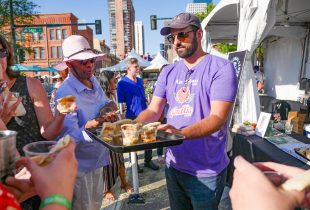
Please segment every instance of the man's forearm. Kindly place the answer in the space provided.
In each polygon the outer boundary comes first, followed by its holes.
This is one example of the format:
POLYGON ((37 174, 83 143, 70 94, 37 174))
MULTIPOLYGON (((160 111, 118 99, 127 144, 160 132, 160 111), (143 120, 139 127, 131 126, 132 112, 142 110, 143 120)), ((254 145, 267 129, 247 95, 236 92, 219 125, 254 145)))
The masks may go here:
POLYGON ((181 134, 185 136, 186 138, 191 139, 203 137, 208 136, 217 131, 224 125, 225 121, 222 120, 222 119, 215 115, 211 115, 193 124, 182 129, 181 130, 181 134))
POLYGON ((158 114, 155 112, 149 109, 147 109, 145 110, 139 114, 137 118, 134 120, 138 121, 147 122, 151 122, 158 121, 160 117, 160 114, 158 114))

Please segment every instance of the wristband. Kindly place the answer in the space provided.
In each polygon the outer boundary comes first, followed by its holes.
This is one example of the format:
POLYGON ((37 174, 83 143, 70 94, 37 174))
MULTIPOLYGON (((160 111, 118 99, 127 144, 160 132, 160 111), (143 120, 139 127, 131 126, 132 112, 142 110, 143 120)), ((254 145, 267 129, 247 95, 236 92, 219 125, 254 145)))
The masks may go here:
POLYGON ((65 207, 69 210, 73 209, 72 208, 72 205, 70 201, 65 197, 63 195, 55 194, 53 195, 51 195, 47 197, 41 202, 39 210, 40 209, 41 209, 48 205, 53 204, 57 204, 61 205, 65 207))

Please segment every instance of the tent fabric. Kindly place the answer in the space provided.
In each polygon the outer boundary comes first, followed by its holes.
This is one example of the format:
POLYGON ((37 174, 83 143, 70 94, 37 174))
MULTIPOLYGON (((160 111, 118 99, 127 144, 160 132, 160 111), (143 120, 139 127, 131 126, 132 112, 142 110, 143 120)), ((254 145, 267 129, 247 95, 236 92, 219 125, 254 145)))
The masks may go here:
MULTIPOLYGON (((245 49, 249 51, 246 61, 244 70, 244 74, 241 81, 246 81, 240 86, 239 92, 243 93, 239 99, 242 100, 240 121, 245 119, 255 121, 258 111, 253 113, 254 107, 258 108, 256 90, 256 86, 253 77, 252 61, 250 63, 250 57, 257 46, 263 41, 266 43, 274 42, 279 37, 286 38, 273 44, 276 48, 272 49, 270 44, 264 52, 265 56, 264 69, 266 80, 267 93, 279 98, 296 100, 296 92, 298 80, 298 76, 301 68, 304 39, 307 33, 307 28, 302 25, 310 21, 310 0, 221 0, 212 12, 202 21, 202 26, 210 35, 213 42, 233 42, 238 39, 238 50, 245 49), (293 92, 287 95, 288 90, 293 92), (280 75, 291 75, 284 77, 280 75), (239 19, 238 11, 240 15, 239 19)), ((310 76, 310 64, 306 63, 306 68, 305 75, 310 76)), ((203 42, 205 47, 207 42, 203 42)), ((310 58, 310 52, 307 57, 310 58)))
POLYGON ((266 81, 265 88, 268 95, 283 100, 296 100, 298 95, 298 88, 299 76, 298 72, 299 72, 302 59, 303 48, 300 44, 300 40, 296 38, 294 39, 286 38, 282 38, 267 44, 265 49, 267 53, 264 61, 265 65, 264 70, 266 78, 274 78, 266 81), (282 60, 284 62, 278 62, 282 60))
POLYGON ((113 71, 125 71, 127 69, 126 64, 127 61, 131 58, 136 58, 138 61, 140 67, 147 67, 151 65, 151 63, 143 59, 139 56, 135 50, 136 49, 132 49, 130 53, 128 53, 127 57, 121 61, 117 64, 113 66, 106 68, 107 69, 113 71))
POLYGON ((256 82, 251 59, 252 55, 254 51, 262 41, 275 24, 276 18, 276 12, 277 0, 240 0, 240 15, 238 35, 238 42, 237 49, 238 51, 247 50, 247 54, 242 74, 240 83, 238 96, 239 106, 236 107, 235 122, 239 123, 244 121, 257 122, 260 112, 260 105, 256 82))
MULTIPOLYGON (((201 24, 205 31, 209 32, 212 40, 216 42, 224 42, 228 41, 233 43, 237 41, 238 35, 238 5, 241 4, 241 0, 221 0, 206 18, 202 22, 201 24)), ((272 28, 267 28, 267 31, 271 31, 265 36, 271 36, 275 35, 283 37, 304 37, 306 33, 306 29, 303 27, 292 26, 294 25, 290 22, 309 22, 310 13, 308 12, 309 8, 310 0, 288 0, 287 13, 290 14, 289 16, 284 14, 285 8, 285 0, 270 0, 271 4, 276 7, 276 14, 275 19, 278 24, 274 26, 270 24, 268 25, 272 28), (287 17, 289 17, 288 25, 292 25, 289 27, 284 27, 283 24, 287 21, 287 17)), ((254 7, 252 6, 256 4, 260 7, 268 7, 268 4, 262 5, 267 2, 264 0, 257 0, 253 3, 249 3, 251 8, 244 15, 248 16, 253 15, 260 15, 263 13, 254 13, 250 11, 254 7)), ((253 2, 253 0, 246 0, 246 2, 253 2)), ((203 39, 203 44, 205 41, 203 39)), ((241 10, 240 15, 241 17, 241 10)))
POLYGON ((207 31, 212 41, 219 42, 227 42, 225 41, 234 42, 237 38, 238 31, 237 22, 238 21, 237 8, 240 0, 221 0, 205 19, 201 23, 203 30, 203 38, 202 42, 203 50, 207 53, 208 41, 206 38, 207 31))
POLYGON ((163 66, 167 64, 169 64, 169 62, 162 56, 160 52, 157 53, 157 54, 151 62, 151 65, 145 68, 143 71, 150 71, 155 70, 159 71, 162 67, 163 66))

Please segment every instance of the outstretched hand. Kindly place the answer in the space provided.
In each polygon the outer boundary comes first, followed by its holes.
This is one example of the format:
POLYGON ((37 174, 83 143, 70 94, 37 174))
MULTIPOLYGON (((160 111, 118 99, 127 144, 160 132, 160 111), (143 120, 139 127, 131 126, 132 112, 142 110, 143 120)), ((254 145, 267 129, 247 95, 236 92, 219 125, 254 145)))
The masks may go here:
POLYGON ((159 130, 165 131, 169 133, 179 134, 182 135, 181 130, 177 129, 173 126, 168 124, 163 124, 157 127, 158 131, 159 130))
MULTIPOLYGON (((274 165, 269 163, 265 164, 260 163, 255 165, 260 165, 256 167, 242 158, 243 157, 239 156, 235 158, 234 165, 235 167, 233 183, 230 193, 232 204, 233 210, 262 209, 280 209, 285 210, 294 209, 295 207, 299 207, 305 204, 306 196, 305 192, 291 191, 285 191, 277 187, 280 183, 273 184, 268 178, 260 169, 267 165, 269 166, 269 171, 274 165)), ((282 168, 279 172, 286 168, 287 171, 284 173, 287 178, 298 175, 302 170, 287 166, 283 165, 280 167, 282 168)), ((286 179, 282 179, 282 183, 283 181, 286 179)))
POLYGON ((11 177, 7 178, 5 183, 10 191, 21 201, 30 196, 37 194, 43 199, 49 195, 58 194, 62 195, 71 200, 73 193, 73 189, 77 172, 77 163, 74 152, 75 150, 75 143, 71 140, 70 144, 60 152, 50 164, 44 167, 40 167, 33 161, 29 158, 21 158, 17 163, 17 165, 24 165, 31 174, 31 179, 19 179, 11 177))

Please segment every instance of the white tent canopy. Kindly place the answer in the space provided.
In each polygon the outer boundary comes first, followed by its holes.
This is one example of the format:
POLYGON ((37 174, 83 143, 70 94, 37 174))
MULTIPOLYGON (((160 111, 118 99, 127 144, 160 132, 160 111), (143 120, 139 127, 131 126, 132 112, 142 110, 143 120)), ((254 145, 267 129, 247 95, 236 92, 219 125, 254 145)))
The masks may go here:
MULTIPOLYGON (((248 55, 246 61, 240 89, 239 100, 243 102, 240 107, 242 109, 239 118, 240 121, 245 120, 255 121, 255 114, 257 116, 259 107, 257 97, 256 86, 253 79, 253 74, 251 56, 256 47, 261 43, 263 43, 265 57, 264 64, 264 70, 266 78, 266 84, 267 94, 274 96, 281 99, 293 99, 296 91, 299 78, 299 71, 302 69, 302 57, 304 50, 305 37, 307 33, 306 23, 310 21, 310 0, 221 0, 208 17, 203 20, 202 26, 205 30, 205 34, 209 33, 213 41, 218 42, 236 42, 238 36, 238 50, 248 50, 248 55), (291 96, 287 92, 293 92, 291 96)), ((300 73, 302 75, 310 76, 310 66, 306 64, 305 73, 300 73)))
POLYGON ((151 63, 145 60, 139 56, 135 50, 136 49, 132 49, 131 52, 129 52, 126 58, 121 61, 117 64, 113 66, 104 69, 107 69, 105 70, 118 71, 125 71, 127 69, 126 66, 126 62, 131 58, 136 58, 138 61, 140 67, 147 67, 151 65, 151 63))
POLYGON ((157 53, 157 54, 151 62, 151 65, 144 69, 144 71, 155 71, 153 70, 159 71, 162 67, 163 66, 167 64, 169 64, 169 62, 162 56, 160 52, 157 53))

